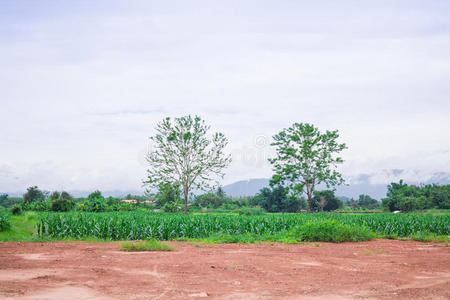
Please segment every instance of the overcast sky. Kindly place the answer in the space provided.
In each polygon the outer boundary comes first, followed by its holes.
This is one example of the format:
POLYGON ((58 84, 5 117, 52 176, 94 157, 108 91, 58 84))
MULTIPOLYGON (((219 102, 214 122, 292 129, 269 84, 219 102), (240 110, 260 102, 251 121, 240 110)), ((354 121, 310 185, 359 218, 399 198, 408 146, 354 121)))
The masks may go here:
POLYGON ((424 182, 438 172, 450 172, 450 1, 321 1, 39 1, 1 0, 0 5, 0 94, 1 116, 0 145, 0 192, 22 191, 32 184, 48 190, 140 189, 146 167, 144 157, 155 123, 167 116, 198 114, 216 129, 224 132, 230 141, 228 151, 233 154, 234 163, 226 170, 225 184, 244 179, 271 177, 271 168, 267 161, 271 136, 294 122, 311 122, 323 130, 338 129, 349 149, 344 152, 345 162, 341 169, 350 183, 363 179, 375 183, 386 183, 399 178, 424 182))

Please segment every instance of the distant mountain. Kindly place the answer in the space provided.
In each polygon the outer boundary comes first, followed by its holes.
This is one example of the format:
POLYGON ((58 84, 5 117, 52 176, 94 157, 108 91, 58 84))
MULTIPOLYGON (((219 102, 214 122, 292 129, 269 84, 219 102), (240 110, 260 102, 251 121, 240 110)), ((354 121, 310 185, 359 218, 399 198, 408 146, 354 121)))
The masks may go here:
POLYGON ((243 181, 239 181, 225 186, 223 188, 227 195, 232 197, 251 196, 257 194, 259 191, 261 189, 268 186, 270 180, 266 178, 261 178, 259 179, 252 179, 243 181))
MULTIPOLYGON (((366 194, 378 200, 386 196, 387 185, 375 184, 361 183, 363 184, 356 184, 349 186, 341 186, 336 189, 336 195, 339 196, 349 198, 358 198, 360 194, 366 194)), ((270 180, 266 178, 261 178, 259 179, 252 179, 243 181, 239 181, 225 186, 223 188, 227 195, 234 197, 251 196, 257 194, 259 191, 261 189, 268 186, 270 180)), ((319 189, 324 189, 327 187, 319 187, 319 189)))

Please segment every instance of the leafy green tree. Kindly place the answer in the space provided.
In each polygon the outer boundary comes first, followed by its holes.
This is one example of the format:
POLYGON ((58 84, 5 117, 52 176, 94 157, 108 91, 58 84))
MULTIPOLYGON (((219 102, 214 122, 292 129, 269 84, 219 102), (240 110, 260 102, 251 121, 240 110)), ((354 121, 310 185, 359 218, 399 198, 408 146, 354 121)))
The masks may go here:
POLYGON ((74 202, 72 196, 68 193, 64 191, 60 193, 56 191, 54 191, 50 196, 51 208, 52 211, 65 212, 72 210, 74 206, 74 202))
POLYGON ((61 196, 59 192, 57 191, 53 191, 55 192, 52 192, 50 196, 50 200, 53 201, 59 199, 61 196))
POLYGON ((224 153, 224 149, 228 143, 227 139, 223 134, 218 132, 208 136, 210 128, 201 118, 197 116, 193 117, 189 115, 172 120, 169 117, 157 124, 156 129, 157 133, 150 138, 154 143, 154 150, 149 153, 146 158, 150 168, 147 170, 148 178, 144 183, 153 188, 157 187, 163 183, 170 183, 179 185, 183 191, 184 197, 185 215, 188 211, 187 204, 189 193, 192 188, 197 189, 211 189, 212 176, 224 177, 223 169, 231 163, 231 156, 224 153))
POLYGON ((436 184, 420 185, 421 186, 409 185, 400 180, 399 183, 392 182, 388 187, 387 197, 381 200, 384 207, 391 211, 399 210, 404 211, 410 211, 433 208, 447 209, 450 208, 450 185, 445 185, 441 186, 436 184))
POLYGON ((23 197, 24 201, 25 204, 29 204, 40 201, 44 201, 45 199, 44 193, 40 190, 39 190, 37 186, 33 186, 28 188, 27 187, 27 192, 25 193, 23 197))
POLYGON ((255 206, 259 206, 263 208, 269 212, 297 212, 302 209, 306 206, 304 199, 296 197, 293 195, 289 194, 289 190, 287 188, 280 185, 275 185, 277 186, 272 186, 261 189, 259 193, 254 197, 252 199, 250 204, 255 206))
POLYGON ((82 211, 95 212, 103 212, 107 210, 107 204, 105 199, 101 193, 101 192, 97 190, 98 191, 92 192, 94 193, 89 194, 87 200, 84 201, 77 204, 77 209, 82 211))
POLYGON ((203 207, 212 207, 217 208, 221 206, 225 203, 226 199, 221 197, 215 193, 205 193, 207 194, 197 195, 195 199, 196 205, 203 207))
POLYGON ((273 167, 275 174, 273 178, 274 182, 278 182, 287 186, 292 191, 296 191, 300 190, 306 193, 308 200, 308 211, 311 212, 313 193, 315 189, 319 184, 324 183, 328 188, 344 183, 342 176, 336 169, 337 165, 344 161, 338 154, 342 151, 347 148, 345 144, 338 143, 339 134, 337 130, 322 133, 314 125, 305 123, 295 123, 289 128, 285 129, 273 136, 274 142, 270 145, 275 146, 277 154, 275 158, 269 160, 273 167))
POLYGON ((334 191, 330 190, 324 190, 322 191, 314 191, 313 201, 312 205, 312 209, 318 211, 332 211, 337 209, 343 206, 343 202, 335 196, 334 191), (320 203, 323 203, 322 209, 321 207, 320 203))
POLYGON ((379 206, 379 202, 368 195, 362 194, 360 195, 357 203, 359 207, 370 209, 374 209, 378 207, 379 206))
POLYGON ((60 198, 63 199, 68 200, 72 200, 73 198, 68 192, 64 191, 62 191, 60 195, 60 198))

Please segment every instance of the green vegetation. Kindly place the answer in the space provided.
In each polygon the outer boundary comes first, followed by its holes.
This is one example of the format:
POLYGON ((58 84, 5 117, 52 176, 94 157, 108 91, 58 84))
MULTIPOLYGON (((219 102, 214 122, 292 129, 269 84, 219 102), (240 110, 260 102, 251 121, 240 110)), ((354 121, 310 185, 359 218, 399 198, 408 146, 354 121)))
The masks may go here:
POLYGON ((400 183, 391 183, 388 188, 387 198, 382 199, 383 206, 390 211, 394 211, 398 210, 407 212, 412 211, 428 209, 450 209, 450 185, 423 185, 421 186, 409 185, 400 180, 400 183))
POLYGON ((22 206, 19 204, 14 204, 11 208, 10 210, 11 214, 15 215, 19 215, 22 214, 22 206))
POLYGON ((134 243, 122 243, 120 249, 122 251, 136 252, 141 251, 172 251, 175 249, 169 245, 161 243, 161 242, 154 240, 150 240, 148 241, 142 241, 134 243))
POLYGON ((88 237, 94 237, 107 240, 144 240, 148 239, 167 240, 173 240, 181 238, 190 238, 199 239, 219 235, 231 236, 236 235, 274 236, 287 233, 291 230, 308 223, 320 223, 327 220, 333 220, 337 223, 355 228, 364 227, 378 235, 395 235, 399 237, 409 237, 420 232, 438 235, 448 235, 450 231, 450 215, 441 215, 437 216, 405 214, 400 215, 386 214, 331 214, 327 213, 307 214, 268 214, 249 216, 230 214, 212 214, 190 215, 136 212, 113 212, 111 213, 42 213, 36 228, 39 236, 59 239, 66 238, 82 239, 88 237))
POLYGON ((20 197, 9 197, 8 194, 0 194, 0 210, 2 207, 7 209, 11 207, 15 204, 19 204, 23 202, 23 199, 20 197))
POLYGON ((317 220, 313 222, 309 221, 293 231, 296 237, 300 237, 300 240, 314 242, 314 241, 333 242, 345 242, 349 241, 354 242, 370 240, 374 238, 376 235, 364 226, 354 226, 347 224, 342 224, 335 220, 317 220))
POLYGON ((0 232, 10 229, 11 226, 10 217, 8 213, 3 211, 0 211, 0 232))
POLYGON ((210 182, 217 177, 223 177, 223 170, 231 161, 231 155, 225 154, 224 149, 228 143, 227 139, 221 132, 216 132, 209 136, 210 127, 198 116, 193 117, 190 115, 176 118, 172 121, 169 117, 158 123, 156 127, 156 135, 149 138, 156 144, 154 148, 146 157, 150 167, 147 171, 148 179, 144 182, 151 188, 157 188, 166 183, 179 186, 183 190, 184 198, 184 213, 188 214, 188 198, 189 194, 192 189, 211 189, 210 182))
POLYGON ((46 239, 47 238, 38 238, 36 229, 37 219, 37 213, 32 212, 28 212, 19 216, 11 216, 10 219, 11 226, 7 230, 0 232, 0 242, 15 241, 34 241, 46 239))
POLYGON ((336 166, 344 161, 338 154, 348 147, 344 144, 338 143, 339 134, 337 130, 331 131, 321 132, 314 125, 306 123, 295 123, 290 127, 284 129, 277 134, 273 136, 274 141, 271 145, 276 147, 276 156, 268 161, 273 165, 274 174, 272 180, 271 185, 286 185, 290 190, 292 195, 297 195, 305 192, 308 199, 308 211, 312 210, 313 193, 316 187, 323 183, 328 187, 335 186, 344 183, 342 175, 336 170, 336 166))

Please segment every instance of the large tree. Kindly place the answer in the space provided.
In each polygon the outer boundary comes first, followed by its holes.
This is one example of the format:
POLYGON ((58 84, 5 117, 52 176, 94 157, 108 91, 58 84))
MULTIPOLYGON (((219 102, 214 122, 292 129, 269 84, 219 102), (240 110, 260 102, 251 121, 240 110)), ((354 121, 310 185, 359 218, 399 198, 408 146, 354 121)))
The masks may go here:
POLYGON ((154 143, 154 149, 148 153, 146 158, 150 168, 147 171, 149 179, 143 182, 152 188, 156 188, 163 183, 168 183, 179 185, 182 189, 184 194, 185 214, 187 214, 187 203, 189 192, 193 189, 205 189, 212 188, 211 182, 216 177, 223 177, 223 170, 231 161, 231 156, 224 153, 224 149, 228 143, 226 137, 221 133, 217 132, 209 135, 210 126, 206 125, 204 120, 197 116, 193 117, 189 115, 173 119, 167 118, 157 124, 156 129, 156 134, 150 138, 154 143))
POLYGON ((339 134, 337 130, 331 131, 321 132, 314 125, 306 123, 295 123, 290 127, 284 129, 273 137, 274 141, 271 145, 276 147, 276 154, 275 158, 269 159, 275 173, 273 177, 273 182, 280 182, 288 187, 293 191, 302 191, 306 193, 308 200, 308 210, 310 213, 312 203, 313 193, 315 189, 319 184, 324 183, 328 188, 344 183, 342 176, 337 170, 337 165, 344 161, 338 154, 346 148, 345 143, 338 143, 339 134))

